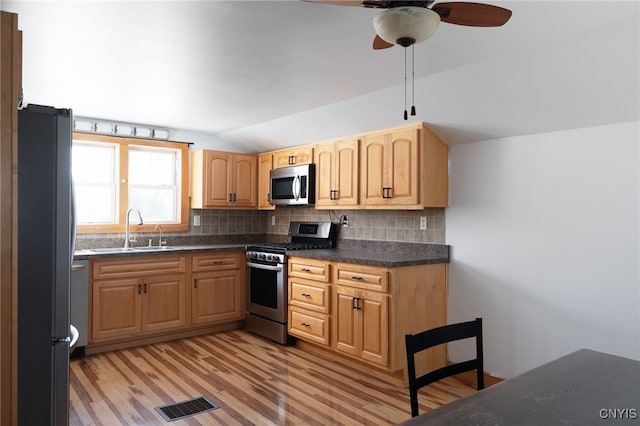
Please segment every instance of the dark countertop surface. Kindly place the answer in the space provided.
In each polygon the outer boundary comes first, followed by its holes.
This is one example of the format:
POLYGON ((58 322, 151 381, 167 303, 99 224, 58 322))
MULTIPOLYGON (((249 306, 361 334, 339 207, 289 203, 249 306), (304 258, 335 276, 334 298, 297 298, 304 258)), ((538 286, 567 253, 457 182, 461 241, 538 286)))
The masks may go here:
MULTIPOLYGON (((391 243, 378 242, 374 244, 363 244, 345 241, 344 248, 308 250, 296 250, 288 252, 288 256, 293 256, 339 262, 388 267, 397 267, 428 264, 449 263, 449 246, 437 244, 412 244, 406 245, 391 243)), ((112 258, 136 256, 164 255, 201 252, 238 250, 243 251, 247 246, 260 243, 244 243, 177 245, 163 250, 145 251, 146 247, 139 247, 144 250, 133 249, 126 251, 116 248, 110 252, 105 249, 88 249, 76 250, 74 260, 112 258)))
MULTIPOLYGON (((231 243, 227 244, 195 245, 173 246, 164 250, 153 251, 137 250, 133 249, 125 252, 97 252, 91 249, 76 250, 74 256, 75 260, 122 257, 159 255, 160 254, 176 254, 202 252, 221 251, 244 251, 249 244, 245 243, 231 243)), ((99 250, 107 250, 105 249, 96 249, 99 250)))
POLYGON ((364 250, 352 249, 343 249, 337 248, 335 249, 303 250, 290 252, 289 256, 326 260, 334 262, 339 262, 388 267, 397 267, 419 265, 424 264, 449 263, 449 254, 447 249, 446 252, 435 252, 431 253, 425 252, 400 253, 392 252, 373 252, 364 250))
POLYGON ((638 424, 640 417, 640 361, 634 360, 587 349, 581 349, 517 376, 433 410, 425 412, 400 424, 404 426, 485 425, 521 426, 560 425, 585 425, 638 424))

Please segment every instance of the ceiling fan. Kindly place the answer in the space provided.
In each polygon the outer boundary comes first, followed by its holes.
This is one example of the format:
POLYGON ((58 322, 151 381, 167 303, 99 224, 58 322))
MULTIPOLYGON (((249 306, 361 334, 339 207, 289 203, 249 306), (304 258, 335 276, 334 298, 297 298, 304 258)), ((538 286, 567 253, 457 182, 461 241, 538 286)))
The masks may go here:
POLYGON ((440 21, 453 24, 477 27, 491 27, 502 26, 510 19, 512 12, 504 8, 487 4, 468 2, 446 2, 433 5, 434 0, 309 0, 303 0, 308 2, 344 6, 359 6, 371 8, 387 9, 374 18, 374 27, 377 34, 373 43, 373 48, 377 50, 391 47, 395 44, 405 47, 427 40, 437 29, 440 21))
MULTIPOLYGON (((373 50, 385 49, 397 44, 405 48, 405 102, 404 119, 408 120, 406 92, 407 71, 407 61, 406 48, 415 45, 426 40, 434 34, 441 22, 474 27, 496 27, 504 25, 510 18, 512 14, 510 10, 500 7, 482 3, 464 2, 448 2, 433 4, 436 0, 303 0, 314 3, 344 6, 359 6, 371 8, 387 9, 374 17, 373 23, 376 34, 373 43, 373 50)), ((412 99, 411 115, 416 116, 414 101, 412 99)), ((412 86, 414 73, 412 69, 412 86)), ((414 62, 412 58, 412 67, 414 62)))

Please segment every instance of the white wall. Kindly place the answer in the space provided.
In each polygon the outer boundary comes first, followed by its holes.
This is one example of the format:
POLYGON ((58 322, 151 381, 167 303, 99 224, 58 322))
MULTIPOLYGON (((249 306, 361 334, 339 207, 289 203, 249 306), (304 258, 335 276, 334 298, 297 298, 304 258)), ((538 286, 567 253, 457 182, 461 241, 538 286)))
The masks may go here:
MULTIPOLYGON (((582 347, 589 348, 640 360, 640 333, 639 166, 640 122, 621 124, 509 138, 451 146, 451 206, 446 213, 446 237, 452 253, 449 282, 449 322, 458 322, 481 316, 484 320, 485 369, 497 377, 510 377, 582 347)), ((469 345, 458 345, 450 349, 450 358, 459 360, 469 353, 469 345)))

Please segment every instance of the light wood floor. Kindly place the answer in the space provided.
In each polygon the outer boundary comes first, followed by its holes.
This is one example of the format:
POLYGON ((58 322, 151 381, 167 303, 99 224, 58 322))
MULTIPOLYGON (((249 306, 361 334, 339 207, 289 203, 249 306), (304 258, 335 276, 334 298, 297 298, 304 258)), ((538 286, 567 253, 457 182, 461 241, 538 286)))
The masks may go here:
MULTIPOLYGON (((315 356, 290 346, 282 346, 240 330, 93 355, 71 361, 70 386, 70 425, 77 425, 365 425, 394 425, 410 417, 408 390, 315 356), (207 396, 221 408, 168 424, 153 408, 179 402, 199 396, 207 396)), ((475 392, 474 388, 450 378, 421 389, 420 402, 422 412, 475 392)))

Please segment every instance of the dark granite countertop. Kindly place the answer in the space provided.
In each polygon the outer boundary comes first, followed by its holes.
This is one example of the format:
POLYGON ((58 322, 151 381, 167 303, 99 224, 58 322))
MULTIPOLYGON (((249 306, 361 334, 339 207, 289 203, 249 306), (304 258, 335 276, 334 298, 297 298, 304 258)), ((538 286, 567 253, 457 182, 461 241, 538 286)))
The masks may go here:
POLYGON ((386 252, 379 252, 353 248, 349 249, 338 248, 334 249, 304 250, 290 252, 289 255, 299 257, 326 260, 334 262, 341 262, 388 267, 392 268, 397 267, 427 264, 449 263, 449 253, 448 246, 442 246, 442 249, 429 251, 397 252, 392 251, 386 252))
MULTIPOLYGON (((339 240, 337 249, 306 250, 290 251, 288 255, 339 262, 388 267, 399 267, 426 264, 449 263, 449 246, 440 244, 423 244, 357 240, 339 240)), ((76 250, 74 260, 128 257, 135 256, 166 255, 188 253, 218 251, 245 250, 248 245, 261 244, 265 242, 258 237, 256 241, 226 241, 216 244, 176 244, 167 249, 150 251, 133 249, 125 251, 116 247, 113 251, 103 248, 94 249, 88 248, 76 250)))
POLYGON ((154 255, 162 255, 218 251, 242 251, 246 249, 247 243, 230 243, 226 244, 195 245, 173 246, 164 250, 150 251, 138 250, 134 249, 127 251, 119 251, 110 252, 105 249, 96 249, 102 251, 95 251, 91 249, 76 250, 74 257, 75 260, 125 257, 133 257, 154 255))

